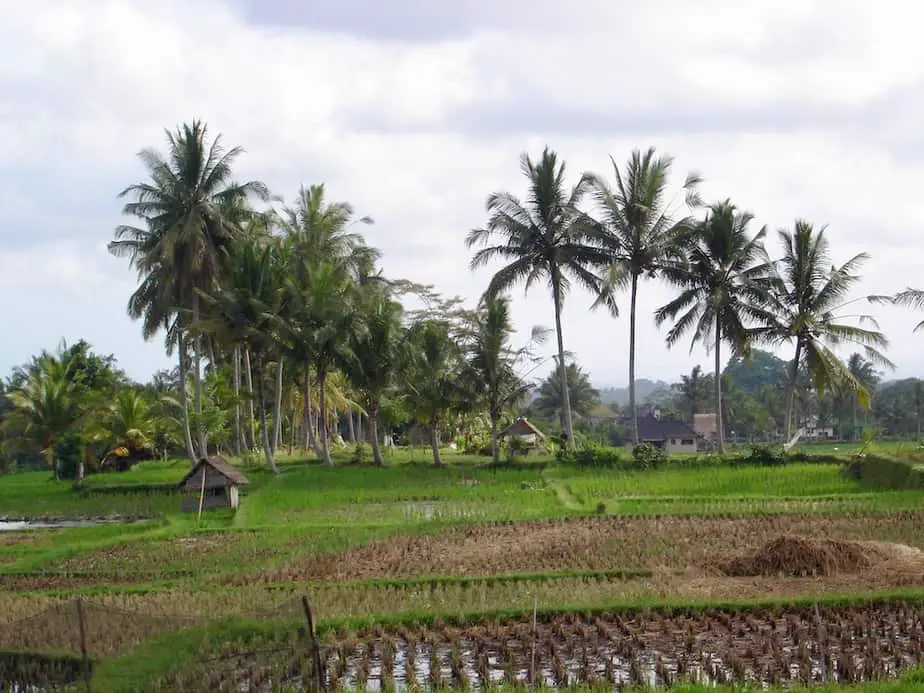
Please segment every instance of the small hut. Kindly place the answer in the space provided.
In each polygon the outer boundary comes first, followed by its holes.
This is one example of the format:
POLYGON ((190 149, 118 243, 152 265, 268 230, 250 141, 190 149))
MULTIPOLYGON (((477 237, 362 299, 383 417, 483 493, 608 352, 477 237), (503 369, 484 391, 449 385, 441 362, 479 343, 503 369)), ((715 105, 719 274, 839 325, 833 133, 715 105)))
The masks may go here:
POLYGON ((498 434, 498 439, 504 443, 515 442, 530 452, 539 452, 542 444, 545 440, 545 436, 539 429, 529 422, 526 418, 520 417, 498 434))
POLYGON ((202 458, 196 465, 180 482, 180 488, 193 495, 185 496, 181 503, 181 511, 186 512, 197 512, 202 494, 202 509, 221 507, 237 508, 239 503, 239 487, 250 483, 245 476, 222 457, 217 455, 202 458))

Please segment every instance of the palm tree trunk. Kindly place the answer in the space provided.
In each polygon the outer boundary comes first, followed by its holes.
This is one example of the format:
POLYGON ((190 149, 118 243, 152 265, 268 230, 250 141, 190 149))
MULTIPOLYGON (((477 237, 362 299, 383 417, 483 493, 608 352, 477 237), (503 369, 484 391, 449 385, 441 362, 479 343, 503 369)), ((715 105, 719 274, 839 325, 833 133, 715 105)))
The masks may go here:
POLYGON ((356 443, 356 437, 354 424, 353 413, 352 405, 348 403, 346 413, 347 421, 347 425, 348 439, 350 443, 356 443))
POLYGON ((182 407, 183 421, 184 437, 187 453, 193 466, 197 463, 198 457, 192 440, 190 424, 187 390, 187 369, 186 367, 187 361, 185 336, 180 335, 178 342, 178 349, 180 402, 182 407))
POLYGON ((715 351, 715 398, 716 420, 717 449, 719 454, 723 454, 725 450, 722 409, 721 367, 721 325, 717 319, 716 324, 715 343, 714 347, 715 351))
MULTIPOLYGON (((196 334, 193 345, 194 349, 194 406, 197 417, 196 426, 197 440, 200 452, 202 456, 207 456, 207 444, 202 417, 202 384, 201 361, 201 340, 200 335, 196 334)), ((199 314, 199 302, 198 295, 194 293, 193 298, 192 317, 194 325, 198 325, 200 319, 199 314)))
POLYGON ((246 445, 243 441, 243 433, 241 425, 241 410, 240 397, 241 375, 240 362, 241 358, 240 347, 236 344, 233 349, 233 388, 235 404, 234 419, 235 454, 240 457, 246 445))
POLYGON ((439 430, 437 421, 435 418, 430 420, 430 440, 434 463, 438 467, 442 467, 443 463, 440 451, 439 430))
POLYGON ((326 386, 326 373, 319 369, 318 375, 319 395, 320 434, 321 451, 321 455, 323 463, 328 466, 332 466, 333 464, 329 449, 328 432, 328 418, 327 414, 325 386, 326 386))
POLYGON ((553 286, 553 299, 558 350, 558 356, 563 403, 564 428, 566 447, 573 450, 574 446, 573 426, 570 396, 567 379, 567 371, 565 359, 561 321, 561 308, 560 285, 558 274, 554 269, 552 278, 553 286))
POLYGON ((378 414, 377 407, 372 406, 369 410, 368 415, 371 434, 374 464, 381 467, 385 467, 385 462, 382 455, 378 434, 378 414))
POLYGON ((254 396, 253 373, 249 349, 244 349, 244 360, 246 380, 248 390, 249 430, 250 433, 248 437, 251 449, 256 448, 255 432, 256 428, 255 423, 254 396))
POLYGON ((273 451, 275 452, 280 445, 282 424, 282 398, 284 367, 284 357, 280 354, 277 363, 275 402, 273 420, 274 433, 273 434, 273 451))
POLYGON ((638 281, 638 275, 633 273, 631 280, 629 328, 629 401, 631 416, 631 433, 633 445, 639 445, 638 418, 636 400, 636 379, 635 375, 636 345, 636 308, 638 281))
POLYGON ((858 440, 858 425, 857 396, 855 393, 852 398, 852 427, 851 440, 855 441, 858 440))
POLYGON ((798 373, 799 360, 801 356, 802 344, 801 340, 797 339, 795 355, 790 373, 790 377, 788 385, 786 411, 784 429, 784 442, 787 443, 792 439, 792 431, 793 415, 795 404, 795 396, 798 373))
POLYGON ((361 443, 366 442, 365 427, 363 420, 363 412, 359 410, 356 414, 356 431, 357 441, 361 443))
POLYGON ((500 462, 498 438, 498 417, 495 411, 490 411, 491 425, 491 447, 492 463, 496 465, 500 462))
POLYGON ((265 456, 268 468, 274 473, 278 472, 273 455, 273 451, 270 444, 266 418, 266 411, 265 388, 263 374, 263 366, 262 359, 258 358, 256 368, 257 372, 258 402, 260 421, 260 425, 264 451, 265 456))
POLYGON ((306 369, 304 384, 304 417, 305 433, 304 431, 305 450, 313 449, 317 448, 314 432, 313 410, 311 390, 310 376, 306 369))

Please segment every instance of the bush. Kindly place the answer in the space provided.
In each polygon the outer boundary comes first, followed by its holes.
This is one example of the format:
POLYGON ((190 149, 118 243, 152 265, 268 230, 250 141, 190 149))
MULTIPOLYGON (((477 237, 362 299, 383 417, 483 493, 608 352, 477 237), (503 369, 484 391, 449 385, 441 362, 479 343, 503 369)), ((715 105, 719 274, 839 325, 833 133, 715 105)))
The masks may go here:
POLYGON ((620 449, 601 445, 586 445, 572 452, 561 449, 557 456, 559 461, 581 467, 600 468, 619 468, 628 469, 632 466, 629 462, 621 453, 620 449))
POLYGON ((924 470, 911 463, 896 459, 874 456, 855 457, 843 467, 842 471, 844 475, 871 485, 895 489, 909 489, 924 488, 924 470))
POLYGON ((649 443, 643 443, 634 447, 632 451, 632 455, 634 466, 638 469, 653 469, 661 467, 667 464, 668 458, 666 451, 663 448, 655 446, 649 443))
POLYGON ((355 446, 351 458, 351 462, 355 464, 364 464, 370 458, 371 450, 370 446, 362 441, 355 444, 355 446))
POLYGON ((787 464, 787 458, 782 448, 778 448, 767 445, 752 445, 748 456, 743 460, 745 463, 763 466, 781 466, 787 464))

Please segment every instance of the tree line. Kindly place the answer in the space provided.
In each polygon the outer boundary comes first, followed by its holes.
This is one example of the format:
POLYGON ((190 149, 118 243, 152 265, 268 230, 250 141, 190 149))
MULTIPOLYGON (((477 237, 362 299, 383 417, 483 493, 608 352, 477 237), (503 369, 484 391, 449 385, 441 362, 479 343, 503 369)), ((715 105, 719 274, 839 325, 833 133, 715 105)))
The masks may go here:
MULTIPOLYGON (((128 315, 140 322, 145 340, 164 335, 166 352, 176 355, 176 372, 159 374, 145 387, 129 383, 110 360, 92 354, 84 343, 40 355, 14 373, 4 387, 2 431, 5 451, 38 450, 56 470, 61 447, 92 449, 105 459, 176 446, 194 460, 217 448, 245 456, 259 450, 268 468, 276 471, 275 452, 285 444, 312 449, 331 465, 330 441, 343 422, 351 439, 369 441, 375 464, 383 464, 383 430, 416 423, 428 436, 435 464, 440 464, 441 437, 482 431, 495 461, 499 458, 498 429, 522 408, 533 385, 527 375, 538 366, 534 348, 547 334, 537 327, 517 345, 506 293, 517 285, 546 284, 552 299, 563 445, 575 446, 567 360, 561 321, 566 296, 574 283, 590 291, 594 305, 617 316, 620 292, 629 293, 630 440, 638 442, 635 387, 637 296, 644 279, 660 278, 675 288, 677 296, 652 316, 658 324, 669 324, 668 346, 688 335, 714 351, 716 374, 721 372, 723 346, 747 361, 754 346, 790 344, 793 350, 786 389, 784 425, 788 437, 803 374, 814 391, 852 392, 861 408, 869 405, 868 389, 834 350, 852 344, 876 367, 892 367, 884 352, 888 342, 868 314, 853 318, 857 302, 922 303, 922 293, 910 289, 894 296, 851 297, 865 253, 834 267, 826 231, 801 220, 778 234, 781 255, 773 259, 765 245, 766 227, 753 231, 753 216, 726 200, 705 205, 699 194, 700 176, 689 173, 670 197, 671 157, 635 150, 623 167, 613 161, 612 181, 588 172, 569 185, 565 164, 547 147, 536 162, 525 153, 520 159, 528 190, 523 200, 506 191, 488 195, 486 224, 467 235, 473 269, 502 261, 474 307, 403 278, 387 277, 379 265, 380 252, 366 242, 360 228, 375 223, 345 202, 329 201, 324 185, 303 186, 288 205, 259 181, 237 182, 235 167, 244 150, 210 137, 206 125, 198 120, 166 132, 166 150, 144 149, 138 154, 148 176, 120 192, 129 223, 118 227, 108 250, 127 259, 140 281, 128 301, 128 315), (87 377, 87 362, 112 374, 103 387, 87 377)), ((718 447, 724 448, 722 377, 713 379, 714 408, 719 414, 718 447)))

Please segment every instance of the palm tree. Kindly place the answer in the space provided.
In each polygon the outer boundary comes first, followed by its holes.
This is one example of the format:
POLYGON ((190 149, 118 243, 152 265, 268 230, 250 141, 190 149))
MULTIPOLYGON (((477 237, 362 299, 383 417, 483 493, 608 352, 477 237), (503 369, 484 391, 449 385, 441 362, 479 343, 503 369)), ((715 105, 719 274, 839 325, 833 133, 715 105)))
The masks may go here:
POLYGON ((709 397, 709 378, 703 375, 701 365, 695 365, 689 375, 681 375, 681 382, 672 384, 671 389, 679 393, 683 403, 684 414, 689 413, 689 421, 693 421, 696 414, 701 412, 700 405, 709 397))
POLYGON ((471 315, 464 336, 471 374, 477 396, 486 406, 490 420, 492 461, 499 464, 498 425, 504 410, 528 394, 531 386, 516 373, 515 366, 527 353, 526 349, 514 349, 509 342, 513 331, 508 299, 503 297, 484 297, 480 308, 471 315))
POLYGON ((408 391, 410 404, 418 421, 429 428, 434 465, 443 466, 440 450, 440 425, 445 421, 445 417, 454 410, 462 407, 464 400, 463 380, 460 376, 462 361, 459 346, 451 333, 449 324, 445 321, 425 320, 411 326, 407 339, 410 351, 408 366, 404 369, 405 385, 408 391))
POLYGON ((210 293, 200 292, 207 308, 207 317, 193 324, 197 330, 223 332, 230 344, 245 349, 254 359, 260 427, 265 457, 269 469, 275 473, 277 469, 267 427, 264 366, 268 359, 278 348, 274 328, 282 307, 282 279, 276 259, 277 245, 265 239, 257 238, 241 239, 231 250, 227 258, 224 281, 210 293))
POLYGON ((406 335, 401 323, 402 305, 386 294, 376 293, 360 303, 361 317, 365 329, 356 330, 350 335, 351 347, 343 360, 345 369, 351 382, 361 392, 362 404, 368 417, 375 465, 385 465, 380 448, 378 424, 380 420, 382 400, 394 388, 406 335))
POLYGON ((352 206, 346 202, 327 203, 325 186, 321 184, 300 188, 294 205, 284 207, 280 216, 280 225, 292 242, 297 253, 304 259, 310 259, 315 262, 326 261, 343 261, 354 271, 369 262, 377 260, 380 252, 366 244, 364 236, 349 229, 356 223, 370 225, 374 223, 371 217, 354 218, 355 212, 352 206))
POLYGON ((860 406, 869 407, 869 393, 832 349, 847 344, 859 346, 864 357, 876 365, 892 368, 893 364, 880 351, 889 344, 871 315, 845 313, 844 309, 860 301, 875 302, 883 297, 871 296, 849 299, 850 290, 862 279, 857 271, 869 256, 864 253, 857 254, 839 267, 833 265, 824 226, 816 231, 813 225, 803 220, 796 220, 793 231, 779 230, 779 238, 784 256, 768 265, 771 271, 766 280, 768 298, 766 324, 761 328, 762 338, 779 343, 795 343, 795 353, 790 369, 784 430, 786 441, 791 439, 795 393, 800 367, 803 363, 816 391, 822 395, 828 386, 856 392, 860 406), (844 321, 856 321, 858 325, 851 325, 844 321), (872 329, 864 328, 862 324, 870 324, 872 329))
MULTIPOLYGON (((852 353, 847 362, 847 367, 854 380, 861 385, 867 393, 871 393, 879 380, 879 374, 875 368, 875 364, 858 353, 852 353)), ((852 426, 852 439, 859 440, 858 411, 860 404, 859 393, 855 391, 850 391, 852 426)))
MULTIPOLYGON (((376 262, 380 254, 378 250, 367 245, 363 236, 350 229, 356 224, 373 225, 373 219, 367 216, 355 218, 355 209, 348 202, 328 202, 324 184, 300 188, 293 205, 284 207, 278 217, 280 227, 286 235, 286 243, 293 257, 307 269, 312 267, 316 270, 320 263, 342 264, 349 275, 357 278, 376 262)), ((310 355, 305 353, 306 344, 292 342, 286 355, 296 364, 303 364, 302 377, 305 405, 304 418, 309 424, 308 445, 312 436, 311 361, 310 355)), ((324 456, 323 450, 317 450, 324 456)))
MULTIPOLYGON (((581 416, 588 414, 594 405, 599 402, 599 391, 592 387, 588 376, 578 364, 571 362, 566 365, 566 381, 573 412, 581 416)), ((538 396, 534 403, 536 409, 541 415, 546 417, 561 416, 564 408, 564 394, 562 390, 560 379, 556 377, 556 371, 561 372, 556 363, 556 368, 540 385, 538 389, 538 396)))
POLYGON ((723 341, 730 343, 735 350, 746 353, 749 340, 747 322, 765 317, 756 302, 760 292, 756 282, 765 270, 763 264, 755 264, 762 256, 762 240, 767 232, 764 227, 751 237, 748 226, 754 217, 748 212, 739 212, 729 200, 711 205, 705 219, 695 226, 687 247, 688 260, 666 266, 662 271, 663 276, 681 291, 677 297, 656 311, 655 318, 658 326, 669 320, 675 321, 667 336, 668 347, 672 346, 686 333, 693 331, 691 350, 698 341, 714 351, 715 365, 714 379, 717 446, 720 453, 724 451, 724 439, 722 409, 721 346, 723 341))
POLYGON ((23 385, 7 394, 14 408, 6 415, 3 422, 5 431, 15 431, 17 443, 35 446, 51 467, 57 480, 60 476, 55 455, 55 443, 64 436, 72 432, 90 415, 91 411, 75 382, 62 373, 39 369, 31 371, 23 385))
MULTIPOLYGON (((916 289, 908 287, 904 290, 897 293, 893 296, 887 298, 889 301, 897 305, 917 310, 924 308, 924 290, 916 289)), ((913 329, 914 332, 924 330, 924 321, 920 321, 913 329)), ((881 301, 883 297, 875 297, 876 301, 881 301)))
MULTIPOLYGON (((629 340, 629 403, 631 415, 631 435, 634 446, 639 443, 636 391, 636 312, 639 278, 657 276, 664 264, 677 259, 681 252, 681 237, 693 222, 687 217, 676 219, 667 198, 668 179, 673 160, 670 156, 657 156, 653 147, 644 152, 634 150, 622 173, 616 162, 611 157, 616 187, 611 187, 603 178, 594 174, 587 174, 598 207, 601 213, 610 285, 616 289, 630 289, 629 340)), ((686 194, 686 204, 691 207, 699 205, 696 188, 702 179, 693 173, 687 175, 681 190, 686 194)))
POLYGON ((485 228, 471 230, 466 240, 466 247, 482 245, 470 261, 473 270, 499 259, 508 263, 495 273, 486 291, 487 296, 498 296, 523 281, 527 290, 540 281, 547 282, 552 295, 558 351, 558 362, 563 396, 564 426, 568 447, 573 447, 572 413, 568 389, 561 319, 564 299, 574 280, 589 290, 615 314, 616 308, 600 279, 591 269, 605 265, 606 255, 600 246, 600 232, 587 216, 577 208, 590 186, 586 177, 570 190, 565 183, 565 163, 559 161, 556 153, 546 148, 537 164, 526 154, 521 155, 520 170, 528 180, 528 193, 525 203, 509 192, 497 192, 490 195, 486 203, 489 218, 485 228), (494 245, 487 245, 495 239, 501 241, 494 245))
POLYGON ((332 465, 328 442, 327 378, 338 365, 350 359, 350 336, 361 328, 360 315, 353 307, 356 298, 355 288, 344 263, 324 261, 318 263, 310 262, 295 262, 292 275, 286 279, 286 297, 288 305, 284 317, 277 323, 286 349, 305 349, 315 370, 319 393, 321 453, 325 464, 332 465))
MULTIPOLYGON (((184 354, 189 321, 178 317, 180 309, 189 309, 192 322, 199 322, 199 290, 212 292, 219 276, 222 257, 239 233, 240 207, 251 195, 263 200, 269 198, 266 186, 256 180, 241 184, 232 182, 234 161, 244 151, 237 147, 224 151, 220 135, 209 142, 206 124, 198 120, 166 133, 168 148, 166 155, 148 147, 138 155, 148 171, 149 180, 128 186, 118 196, 130 198, 122 213, 142 219, 144 227, 121 225, 116 230, 116 239, 109 244, 109 251, 118 256, 128 256, 142 282, 129 301, 129 313, 134 319, 143 318, 143 333, 146 340, 166 327, 180 346, 180 363, 185 372, 184 354)), ((200 339, 193 338, 196 413, 201 416, 202 397, 201 350, 200 339)), ((197 428, 197 444, 200 455, 206 452, 205 432, 200 424, 197 428)))

